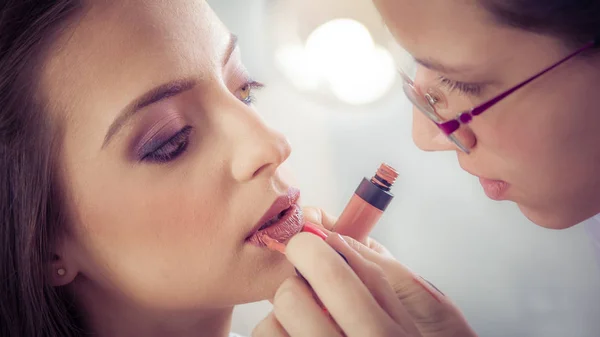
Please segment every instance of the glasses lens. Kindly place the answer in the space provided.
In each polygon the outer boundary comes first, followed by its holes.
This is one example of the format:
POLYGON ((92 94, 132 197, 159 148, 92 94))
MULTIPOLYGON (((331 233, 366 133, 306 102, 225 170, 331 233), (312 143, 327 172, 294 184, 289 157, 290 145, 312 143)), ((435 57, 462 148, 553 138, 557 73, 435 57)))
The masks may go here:
MULTIPOLYGON (((411 102, 413 104, 426 116, 433 122, 438 125, 445 121, 437 114, 434 107, 426 100, 426 98, 419 94, 415 88, 411 79, 401 72, 401 74, 404 80, 403 89, 406 95, 411 102)), ((453 143, 462 151, 469 154, 469 149, 463 145, 455 134, 448 135, 449 140, 453 143)))
POLYGON ((455 134, 451 134, 449 135, 448 136, 449 140, 453 143, 462 151, 468 154, 470 153, 470 150, 465 146, 462 143, 455 134))
POLYGON ((404 91, 406 95, 413 104, 430 119, 435 123, 438 124, 443 122, 442 118, 437 114, 434 108, 423 96, 419 94, 413 86, 409 83, 405 82, 403 86, 404 91))

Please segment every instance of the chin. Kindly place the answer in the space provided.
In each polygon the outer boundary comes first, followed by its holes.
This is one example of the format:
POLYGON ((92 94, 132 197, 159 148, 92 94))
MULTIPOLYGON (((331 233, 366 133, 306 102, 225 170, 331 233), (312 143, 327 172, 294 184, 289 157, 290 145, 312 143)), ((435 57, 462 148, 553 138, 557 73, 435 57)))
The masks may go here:
POLYGON ((236 304, 243 304, 272 299, 280 285, 288 278, 295 275, 294 267, 282 256, 280 257, 284 260, 274 261, 265 266, 258 268, 254 276, 249 280, 242 296, 236 304))
POLYGON ((532 208, 518 203, 518 206, 523 215, 532 222, 537 225, 545 228, 557 230, 567 229, 576 225, 587 219, 587 218, 578 219, 572 216, 572 214, 564 214, 559 211, 561 210, 550 210, 550 208, 532 208))

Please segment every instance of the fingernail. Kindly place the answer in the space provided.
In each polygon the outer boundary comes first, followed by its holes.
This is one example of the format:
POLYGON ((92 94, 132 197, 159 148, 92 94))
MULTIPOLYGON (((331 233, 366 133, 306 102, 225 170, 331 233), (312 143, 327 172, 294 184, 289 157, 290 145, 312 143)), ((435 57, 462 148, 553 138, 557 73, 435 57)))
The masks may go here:
POLYGON ((315 235, 319 237, 324 240, 328 239, 327 238, 327 234, 326 234, 316 225, 310 222, 306 221, 303 227, 302 232, 307 232, 315 235))
MULTIPOLYGON (((314 291, 315 290, 310 290, 312 291, 312 295, 315 300, 319 306, 320 307, 321 307, 323 311, 326 315, 330 315, 329 314, 327 310, 323 304, 314 291)), ((294 268, 297 275, 306 285, 312 289, 309 283, 299 271, 297 268, 294 268)))
POLYGON ((349 264, 348 260, 342 253, 338 252, 338 253, 343 259, 347 264, 349 264))
POLYGON ((297 268, 294 268, 297 276, 303 281, 307 284, 308 284, 308 282, 304 277, 299 271, 297 268))
POLYGON ((348 246, 350 246, 348 242, 339 234, 336 233, 337 237, 345 244, 348 246))
POLYGON ((285 252, 286 246, 278 241, 265 234, 265 235, 262 236, 262 239, 265 244, 269 249, 273 251, 277 251, 285 255, 285 252))
POLYGON ((420 276, 419 277, 426 282, 438 292, 442 295, 445 296, 445 294, 441 291, 434 285, 431 282, 424 278, 420 276))

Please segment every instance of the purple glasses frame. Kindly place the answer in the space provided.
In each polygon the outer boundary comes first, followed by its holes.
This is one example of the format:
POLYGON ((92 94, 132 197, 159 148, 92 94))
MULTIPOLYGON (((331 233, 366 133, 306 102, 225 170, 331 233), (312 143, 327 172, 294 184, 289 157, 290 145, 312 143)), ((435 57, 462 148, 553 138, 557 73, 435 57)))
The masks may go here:
MULTIPOLYGON (((534 75, 526 80, 503 92, 491 99, 469 110, 458 113, 455 118, 445 121, 436 121, 438 116, 431 116, 429 111, 423 111, 427 117, 438 126, 441 131, 445 134, 464 152, 469 153, 469 150, 462 145, 452 134, 458 130, 461 125, 470 123, 474 117, 479 115, 486 111, 499 102, 510 95, 538 78, 585 51, 600 46, 600 36, 594 40, 589 42, 579 49, 560 60, 554 64, 534 75)), ((414 91, 414 85, 409 77, 402 73, 405 83, 414 91)), ((431 109, 435 112, 434 102, 428 97, 425 100, 431 109)), ((407 96, 412 100, 411 93, 406 92, 407 96)), ((423 107, 416 104, 419 109, 423 110, 423 107)))

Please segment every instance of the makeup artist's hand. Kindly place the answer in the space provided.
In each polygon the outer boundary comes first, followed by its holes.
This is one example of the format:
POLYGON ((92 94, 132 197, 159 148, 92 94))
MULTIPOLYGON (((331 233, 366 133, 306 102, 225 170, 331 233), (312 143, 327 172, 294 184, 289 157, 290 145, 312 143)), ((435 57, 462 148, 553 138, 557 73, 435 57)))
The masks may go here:
POLYGON ((273 300, 274 311, 253 332, 254 337, 267 336, 318 337, 333 336, 412 337, 421 336, 410 315, 396 296, 381 269, 365 259, 338 235, 330 235, 326 242, 314 235, 307 233, 300 233, 290 240, 286 249, 286 256, 306 279, 306 281, 297 276, 288 279, 280 286, 273 300), (315 298, 315 293, 330 314, 325 313, 315 298), (336 250, 344 256, 348 263, 342 259, 336 250))
MULTIPOLYGON (((305 207, 303 210, 304 219, 325 229, 326 234, 330 234, 334 227, 337 221, 337 218, 330 215, 321 209, 313 207, 305 207)), ((342 233, 340 233, 352 247, 358 250, 363 246, 365 246, 385 257, 394 258, 387 248, 375 240, 369 237, 363 242, 360 243, 353 238, 349 238, 342 233)))
POLYGON ((327 242, 309 233, 300 233, 292 238, 286 247, 286 255, 310 285, 297 276, 291 277, 280 286, 273 300, 273 312, 257 326, 253 333, 253 337, 280 336, 302 337, 322 336, 375 337, 388 336, 467 337, 475 335, 457 309, 445 298, 432 287, 392 258, 385 257, 362 245, 352 247, 352 241, 335 234, 329 235, 327 242), (315 298, 315 294, 328 310, 332 320, 323 311, 315 298), (344 255, 348 263, 341 258, 336 251, 344 255))
MULTIPOLYGON (((334 235, 330 235, 328 241, 334 249, 338 250, 348 258, 350 265, 360 279, 373 295, 377 302, 397 300, 401 302, 422 336, 431 337, 462 336, 467 337, 476 335, 469 326, 461 313, 451 301, 423 279, 409 270, 392 257, 387 249, 372 239, 367 239, 364 245, 349 237, 344 237, 351 250, 344 244, 340 244, 334 235), (384 278, 394 291, 392 299, 388 293, 381 293, 377 289, 383 286, 372 281, 384 278)), ((343 278, 343 275, 331 275, 327 272, 333 265, 337 265, 340 272, 348 271, 338 266, 346 264, 340 259, 333 259, 331 265, 320 259, 318 255, 305 253, 312 250, 312 245, 318 245, 320 240, 311 240, 311 245, 299 247, 295 245, 288 246, 287 255, 290 260, 309 282, 313 284, 312 278, 316 279, 322 287, 321 292, 328 293, 336 289, 336 281, 327 278, 343 278), (301 266, 307 264, 308 270, 303 270, 301 266), (320 272, 321 268, 327 271, 324 274, 320 272)), ((321 226, 330 234, 328 230, 332 228, 337 219, 317 208, 305 208, 304 213, 305 219, 321 226)), ((285 314, 279 314, 282 320, 278 320, 277 309, 284 312, 286 307, 284 299, 276 297, 274 302, 275 314, 271 314, 262 324, 266 326, 284 326, 285 314)), ((370 308, 354 308, 354 310, 363 310, 365 317, 368 317, 370 308)), ((292 284, 282 285, 293 287, 296 281, 288 281, 292 284)), ((320 294, 314 284, 313 288, 320 294)), ((353 336, 344 330, 348 336, 353 336)))

